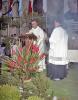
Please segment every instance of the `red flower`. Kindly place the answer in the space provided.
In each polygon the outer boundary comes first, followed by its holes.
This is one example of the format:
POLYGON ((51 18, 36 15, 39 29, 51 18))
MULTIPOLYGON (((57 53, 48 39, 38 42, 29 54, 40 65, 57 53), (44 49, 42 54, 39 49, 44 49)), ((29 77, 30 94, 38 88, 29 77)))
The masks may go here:
POLYGON ((28 61, 24 60, 24 64, 27 64, 27 62, 28 61))
POLYGON ((27 70, 32 73, 33 72, 35 72, 39 69, 36 67, 29 67, 27 70))
POLYGON ((44 59, 46 56, 46 54, 44 53, 40 55, 40 59, 44 59))
POLYGON ((21 48, 18 48, 19 51, 22 52, 23 48, 19 47, 21 48))
POLYGON ((36 45, 32 45, 32 52, 34 53, 38 53, 39 51, 39 47, 36 45))
POLYGON ((23 59, 21 55, 18 55, 17 60, 19 64, 23 59))
POLYGON ((9 71, 11 71, 20 67, 19 66, 15 61, 9 61, 7 62, 9 69, 9 71))
POLYGON ((10 61, 6 63, 8 64, 10 68, 14 68, 16 66, 16 62, 12 61, 10 61))
POLYGON ((34 63, 38 60, 35 58, 31 58, 30 60, 30 64, 34 63))

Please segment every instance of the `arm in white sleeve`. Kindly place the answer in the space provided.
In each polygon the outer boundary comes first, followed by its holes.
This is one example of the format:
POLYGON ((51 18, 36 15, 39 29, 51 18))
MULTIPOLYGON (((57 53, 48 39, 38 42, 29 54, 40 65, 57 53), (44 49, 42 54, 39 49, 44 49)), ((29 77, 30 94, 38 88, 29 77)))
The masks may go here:
POLYGON ((55 29, 54 29, 49 39, 50 47, 50 48, 54 48, 55 45, 59 42, 61 38, 60 39, 60 34, 59 30, 55 29))

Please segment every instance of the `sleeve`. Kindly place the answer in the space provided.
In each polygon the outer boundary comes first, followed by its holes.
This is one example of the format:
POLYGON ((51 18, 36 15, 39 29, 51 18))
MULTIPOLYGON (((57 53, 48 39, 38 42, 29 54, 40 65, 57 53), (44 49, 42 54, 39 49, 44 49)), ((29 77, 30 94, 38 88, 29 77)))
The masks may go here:
POLYGON ((50 38, 49 39, 50 47, 52 50, 55 46, 60 40, 60 34, 59 30, 56 29, 55 28, 51 34, 50 38))
POLYGON ((28 33, 30 34, 34 33, 33 32, 32 28, 31 31, 30 29, 28 33))
POLYGON ((62 34, 61 36, 62 31, 61 33, 60 30, 55 29, 52 33, 50 38, 49 41, 51 43, 55 43, 60 41, 62 34))

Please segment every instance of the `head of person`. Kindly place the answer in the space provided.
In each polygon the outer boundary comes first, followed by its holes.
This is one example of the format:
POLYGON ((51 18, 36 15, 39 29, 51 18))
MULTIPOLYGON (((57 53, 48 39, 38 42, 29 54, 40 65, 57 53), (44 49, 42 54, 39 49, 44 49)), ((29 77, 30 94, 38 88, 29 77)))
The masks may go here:
POLYGON ((61 26, 62 21, 61 20, 60 18, 55 18, 54 21, 54 27, 58 27, 61 26))
POLYGON ((35 28, 33 29, 37 28, 38 24, 37 20, 35 19, 34 18, 31 22, 32 28, 35 28))
POLYGON ((74 13, 78 12, 77 11, 77 0, 68 0, 68 6, 70 11, 74 13))

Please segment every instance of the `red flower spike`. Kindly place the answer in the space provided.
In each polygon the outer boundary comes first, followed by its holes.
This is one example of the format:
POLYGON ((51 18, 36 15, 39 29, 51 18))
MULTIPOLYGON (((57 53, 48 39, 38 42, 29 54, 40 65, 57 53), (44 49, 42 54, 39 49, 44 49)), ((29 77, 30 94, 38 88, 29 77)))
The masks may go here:
POLYGON ((8 62, 8 64, 10 68, 14 68, 16 66, 16 62, 12 61, 8 62))
POLYGON ((22 49, 21 47, 17 49, 21 52, 23 51, 23 48, 22 49))
POLYGON ((40 59, 44 59, 46 56, 46 54, 44 53, 40 55, 40 59))
POLYGON ((38 60, 35 58, 31 58, 30 60, 30 64, 34 63, 38 60))
POLYGON ((32 45, 32 52, 34 53, 38 53, 39 51, 39 47, 36 45, 32 45))
POLYGON ((9 71, 13 71, 15 69, 19 68, 19 66, 16 62, 12 61, 8 62, 7 62, 9 69, 9 71))
POLYGON ((27 64, 27 62, 28 61, 24 60, 24 64, 27 64))
POLYGON ((19 64, 23 59, 21 55, 18 55, 17 60, 19 64))

